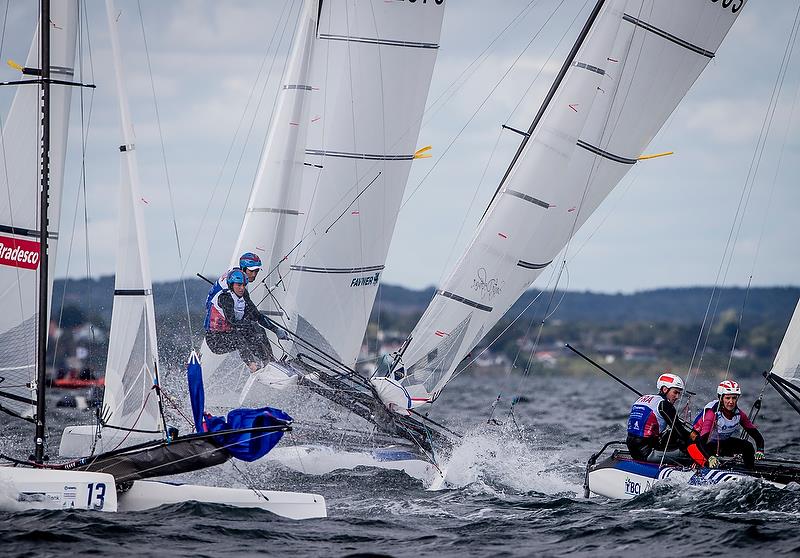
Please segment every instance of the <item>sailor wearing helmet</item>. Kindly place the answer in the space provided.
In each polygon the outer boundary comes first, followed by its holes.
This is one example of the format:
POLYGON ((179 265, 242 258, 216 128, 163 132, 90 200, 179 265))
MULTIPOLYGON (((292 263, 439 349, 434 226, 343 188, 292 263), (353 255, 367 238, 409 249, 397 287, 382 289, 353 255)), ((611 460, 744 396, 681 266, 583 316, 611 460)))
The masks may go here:
MULTIPOLYGON (((641 461, 660 462, 665 458, 670 459, 685 457, 684 451, 692 441, 692 431, 677 418, 675 403, 682 395, 685 383, 679 376, 669 373, 662 373, 657 380, 658 394, 643 395, 633 405, 628 418, 626 444, 633 458, 641 461)), ((696 442, 702 453, 705 449, 700 442, 696 442)))
POLYGON ((708 460, 708 465, 715 468, 718 464, 717 456, 730 456, 741 454, 745 466, 750 469, 755 469, 755 460, 764 459, 764 438, 744 411, 738 408, 738 400, 741 394, 741 388, 737 381, 725 380, 718 385, 717 392, 718 398, 709 402, 695 420, 694 429, 700 433, 700 438, 710 452, 714 454, 708 460), (751 443, 735 436, 741 426, 752 437, 756 445, 755 453, 751 443))

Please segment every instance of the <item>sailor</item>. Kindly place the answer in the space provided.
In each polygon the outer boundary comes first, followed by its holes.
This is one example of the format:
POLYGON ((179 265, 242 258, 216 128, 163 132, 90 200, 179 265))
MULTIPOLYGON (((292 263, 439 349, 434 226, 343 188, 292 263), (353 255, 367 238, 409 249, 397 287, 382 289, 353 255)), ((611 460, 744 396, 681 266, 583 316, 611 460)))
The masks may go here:
POLYGON ((714 454, 709 459, 709 466, 714 467, 718 466, 718 456, 730 456, 741 454, 745 466, 751 470, 755 468, 755 460, 760 460, 764 458, 764 441, 763 437, 744 411, 738 408, 738 400, 741 394, 741 388, 737 381, 725 380, 718 385, 717 392, 718 398, 709 402, 695 420, 694 429, 700 433, 700 437, 710 452, 714 454), (752 437, 756 445, 755 453, 752 444, 748 441, 735 436, 740 426, 752 437))
POLYGON ((248 282, 254 282, 262 266, 261 258, 256 254, 251 252, 246 252, 240 256, 238 268, 232 268, 225 272, 212 286, 208 293, 206 303, 206 312, 204 322, 205 329, 208 330, 210 326, 211 308, 212 300, 217 293, 228 288, 227 283, 227 275, 234 269, 239 269, 243 271, 246 277, 248 282))
POLYGON ((244 271, 234 267, 226 277, 226 288, 217 292, 212 299, 205 339, 210 350, 216 354, 224 354, 236 350, 253 373, 274 359, 271 347, 264 328, 273 331, 280 340, 288 339, 287 332, 263 316, 252 301, 246 289, 247 279, 244 271))
MULTIPOLYGON (((663 458, 674 459, 685 457, 685 449, 697 436, 678 419, 674 404, 682 395, 685 383, 679 376, 669 373, 662 373, 657 380, 658 394, 642 395, 632 406, 627 425, 628 432, 626 443, 632 457, 640 461, 661 462, 663 458)), ((705 448, 699 442, 700 452, 705 452, 705 448)), ((704 462, 707 455, 702 456, 704 462)))

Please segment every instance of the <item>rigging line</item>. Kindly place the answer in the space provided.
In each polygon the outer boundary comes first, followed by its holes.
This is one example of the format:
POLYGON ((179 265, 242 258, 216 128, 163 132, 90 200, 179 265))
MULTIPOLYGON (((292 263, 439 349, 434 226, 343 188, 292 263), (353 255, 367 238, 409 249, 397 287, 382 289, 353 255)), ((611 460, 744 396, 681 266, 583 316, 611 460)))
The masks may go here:
POLYGON ((753 277, 752 272, 749 277, 743 300, 738 317, 736 329, 732 343, 726 368, 726 373, 725 378, 729 377, 731 363, 735 350, 741 329, 741 326, 745 309, 750 291, 753 277))
MULTIPOLYGON (((236 141, 249 108, 255 94, 257 84, 261 79, 266 62, 276 36, 278 26, 283 19, 286 7, 292 5, 286 2, 281 13, 272 32, 270 41, 264 51, 259 69, 253 84, 250 88, 250 93, 241 114, 234 133, 213 187, 198 227, 198 231, 195 236, 187 256, 186 265, 182 268, 181 273, 185 273, 186 270, 199 240, 202 229, 211 208, 213 201, 215 192, 221 183, 224 172, 233 151, 236 141)), ((270 70, 267 75, 267 81, 269 81, 270 70)), ((208 262, 206 258, 202 267, 208 262)), ((213 245, 213 238, 211 242, 213 245)))
MULTIPOLYGON (((174 201, 174 197, 168 169, 166 150, 158 105, 158 99, 156 93, 148 44, 141 6, 141 1, 137 0, 137 4, 139 19, 143 40, 146 60, 157 126, 159 135, 162 159, 172 218, 172 222, 176 245, 178 258, 180 267, 183 268, 183 259, 174 201)), ((185 308, 186 312, 187 326, 190 346, 194 347, 194 337, 188 298, 188 294, 185 277, 182 272, 180 279, 183 289, 185 308)))
MULTIPOLYGON (((798 99, 800 96, 800 86, 794 95, 786 127, 784 131, 783 139, 770 190, 767 203, 762 220, 760 230, 747 287, 744 299, 738 320, 737 326, 726 369, 726 377, 729 372, 733 355, 735 350, 739 335, 744 312, 748 296, 758 260, 766 226, 767 218, 771 208, 779 174, 785 154, 789 131, 793 120, 798 99)), ((798 29, 796 26, 793 31, 794 35, 794 40, 790 37, 789 41, 793 43, 789 58, 794 49, 798 35, 798 29)), ((786 75, 785 71, 781 83, 781 88, 786 75)), ((790 59, 786 63, 787 73, 790 59)))
MULTIPOLYGON (((386 107, 384 75, 383 70, 383 48, 377 47, 378 73, 380 81, 380 88, 379 92, 381 107, 381 129, 386 131, 386 107)), ((362 228, 363 220, 358 220, 360 258, 362 265, 370 265, 364 255, 364 236, 362 228)), ((369 322, 369 316, 375 306, 375 299, 370 305, 366 289, 361 289, 362 306, 367 314, 367 326, 369 322)), ((370 10, 375 30, 379 28, 374 4, 370 3, 370 10)), ((378 317, 380 317, 381 299, 382 292, 379 287, 376 292, 378 311, 378 317)), ((387 140, 387 134, 381 134, 383 153, 388 153, 387 140)), ((380 319, 378 319, 375 335, 375 343, 377 346, 380 333, 380 319)), ((364 333, 367 347, 369 346, 369 327, 364 333)), ((355 119, 355 114, 353 109, 353 126, 354 136, 357 129, 355 119)), ((382 189, 384 203, 382 207, 385 211, 386 189, 382 189)), ((383 160, 381 172, 385 172, 387 168, 387 162, 383 160)), ((388 234, 390 243, 393 235, 394 227, 388 234)), ((348 36, 351 35, 349 27, 349 15, 347 15, 348 25, 348 36)), ((352 89, 352 64, 350 69, 351 81, 351 91, 352 89)), ((350 46, 348 42, 348 58, 350 58, 350 46)), ((357 179, 357 166, 353 166, 357 179)), ((381 220, 386 220, 385 212, 381 220)), ((354 146, 358 145, 354 138, 354 146)))
MULTIPOLYGON (((538 349, 547 319, 553 314, 549 311, 556 295, 559 282, 562 275, 566 269, 566 260, 564 258, 555 279, 555 283, 548 299, 543 318, 540 323, 532 349, 529 354, 528 361, 518 382, 516 393, 520 393, 523 385, 529 377, 532 363, 534 357, 538 351, 538 349)), ((508 416, 512 416, 516 401, 512 399, 509 409, 508 416)), ((564 295, 562 293, 562 301, 564 295)))
MULTIPOLYGON (((94 92, 90 93, 88 116, 85 112, 84 88, 80 87, 79 92, 82 136, 81 157, 81 189, 83 193, 84 205, 84 245, 85 249, 87 286, 91 276, 91 257, 89 235, 88 201, 86 179, 86 156, 90 126, 91 110, 93 106, 94 92)), ((81 76, 83 79, 84 67, 84 50, 83 46, 84 26, 78 25, 79 34, 78 53, 81 62, 80 67, 81 76)), ((88 351, 87 360, 87 365, 92 362, 92 348, 95 344, 95 336, 94 325, 90 324, 90 330, 92 337, 92 342, 88 351)), ((90 60, 90 68, 92 68, 91 55, 91 44, 89 40, 88 20, 85 24, 85 32, 90 60)), ((88 305, 92 308, 93 300, 93 289, 88 288, 88 305)), ((83 15, 85 19, 86 12, 84 3, 83 15)), ((89 71, 93 78, 93 69, 89 71)))
MULTIPOLYGON (((714 299, 714 295, 720 285, 720 275, 724 286, 731 263, 735 246, 753 186, 777 105, 793 49, 794 44, 791 38, 797 31, 800 20, 800 4, 798 6, 789 40, 786 45, 767 109, 762 124, 739 201, 719 267, 707 310, 707 315, 714 299)), ((710 335, 711 325, 709 326, 699 359, 697 370, 698 375, 710 335)), ((688 373, 687 378, 692 375, 692 366, 704 331, 701 329, 688 373)), ((711 324, 715 321, 720 295, 717 295, 717 299, 711 319, 711 324)), ((704 326, 706 321, 704 317, 704 326)))
POLYGON ((356 196, 333 222, 325 229, 324 234, 327 234, 331 229, 344 215, 356 202, 370 187, 381 176, 382 172, 380 170, 378 173, 356 196))
MULTIPOLYGON (((531 39, 513 61, 498 81, 497 81, 472 114, 467 120, 428 171, 402 203, 400 209, 401 212, 418 191, 435 169, 456 142, 464 131, 475 118, 477 115, 510 73, 516 66, 518 62, 532 44, 539 36, 541 32, 557 11, 558 6, 543 23, 541 27, 534 33, 531 39)), ((568 30, 561 38, 566 36, 568 30)), ((553 50, 557 49, 559 42, 553 50)))
MULTIPOLYGON (((63 285, 57 323, 60 327, 63 322, 63 315, 67 289, 69 281, 69 270, 72 259, 73 242, 76 236, 77 218, 81 197, 83 193, 84 207, 83 218, 84 234, 85 262, 87 266, 85 280, 91 280, 90 270, 88 232, 88 220, 85 206, 87 202, 85 173, 87 168, 85 164, 88 141, 88 133, 89 123, 84 115, 85 104, 83 94, 83 88, 79 88, 79 97, 81 136, 81 159, 80 174, 76 191, 74 212, 72 222, 72 230, 69 236, 69 246, 66 261, 66 275, 63 285)), ((78 60, 80 64, 80 77, 79 81, 83 81, 84 63, 82 33, 84 28, 80 24, 80 17, 79 15, 78 38, 78 60)), ((55 341, 53 355, 53 366, 58 356, 58 350, 61 339, 59 335, 55 341)), ((92 308, 91 291, 90 289, 88 306, 92 308)), ((84 20, 87 30, 87 40, 88 38, 88 23, 84 20)), ((83 3, 84 9, 82 14, 85 19, 85 3, 83 3)), ((91 105, 90 107, 88 121, 91 117, 91 105)), ((92 48, 88 48, 89 54, 92 48)), ((93 100, 93 91, 91 99, 93 100)))
POLYGON ((482 188, 485 178, 493 160, 501 138, 503 135, 503 130, 501 127, 498 131, 496 140, 485 165, 482 173, 466 211, 463 213, 463 217, 461 223, 452 243, 449 253, 441 272, 438 284, 443 284, 446 278, 445 273, 455 265, 454 256, 457 245, 466 225, 468 218, 472 211, 479 192, 482 188))
MULTIPOLYGON (((508 31, 522 20, 538 0, 530 0, 492 40, 477 57, 473 59, 461 73, 449 84, 429 106, 423 113, 423 119, 427 114, 429 118, 422 121, 423 126, 429 123, 432 118, 440 111, 455 94, 458 90, 462 88, 468 79, 456 87, 455 86, 469 71, 470 77, 489 58, 488 54, 500 38, 508 31), (436 106, 452 88, 453 92, 442 103, 438 108, 436 106), (475 66, 470 73, 472 66, 475 66)), ((564 0, 562 0, 558 7, 563 4, 564 0)))
MULTIPOLYGON (((291 7, 287 16, 286 24, 283 26, 280 37, 276 45, 276 54, 273 58, 252 119, 244 140, 244 144, 240 153, 231 178, 222 207, 219 214, 208 250, 202 267, 204 268, 213 249, 213 245, 215 241, 229 201, 237 175, 244 157, 245 147, 249 141, 251 135, 255 127, 255 123, 269 82, 269 78, 272 74, 277 56, 277 53, 284 38, 291 14, 291 7)), ((269 130, 272 124, 277 103, 280 93, 274 96, 270 116, 267 123, 267 132, 262 143, 260 152, 263 154, 264 148, 269 136, 269 130)), ((284 64, 280 75, 278 78, 280 82, 285 72, 289 57, 287 55, 284 59, 284 64)), ((296 18, 294 28, 296 29, 296 24, 302 12, 302 4, 296 18)), ((292 41, 294 36, 294 30, 291 36, 292 41)), ((254 176, 251 185, 255 180, 254 176)))

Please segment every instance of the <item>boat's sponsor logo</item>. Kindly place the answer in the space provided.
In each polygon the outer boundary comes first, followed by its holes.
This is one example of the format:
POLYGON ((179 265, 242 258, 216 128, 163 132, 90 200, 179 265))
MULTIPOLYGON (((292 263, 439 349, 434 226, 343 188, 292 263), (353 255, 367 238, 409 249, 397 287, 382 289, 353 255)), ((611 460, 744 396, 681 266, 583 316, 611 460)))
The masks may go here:
POLYGON ((374 275, 365 276, 352 279, 350 287, 356 287, 374 285, 379 282, 379 273, 375 273, 374 275))
POLYGON ((642 490, 641 483, 636 482, 631 480, 631 479, 626 477, 625 482, 625 493, 632 495, 637 495, 641 494, 642 490))
POLYGON ((648 481, 643 487, 642 483, 631 480, 628 476, 625 479, 625 494, 637 496, 644 492, 651 490, 652 484, 648 481))
POLYGON ((713 3, 719 3, 724 9, 730 8, 733 13, 737 13, 745 4, 747 0, 709 0, 713 3))
POLYGON ((481 300, 491 300, 502 291, 500 283, 497 278, 489 278, 487 270, 484 268, 478 268, 476 276, 473 280, 472 289, 479 293, 481 300))
POLYGON ((39 243, 34 241, 0 236, 0 265, 30 269, 37 269, 40 259, 40 247, 39 243))

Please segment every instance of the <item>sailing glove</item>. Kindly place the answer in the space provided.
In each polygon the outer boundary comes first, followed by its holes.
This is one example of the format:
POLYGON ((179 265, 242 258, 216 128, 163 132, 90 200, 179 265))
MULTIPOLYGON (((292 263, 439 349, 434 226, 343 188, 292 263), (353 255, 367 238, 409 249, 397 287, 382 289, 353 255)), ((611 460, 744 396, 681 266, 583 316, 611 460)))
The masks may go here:
POLYGON ((719 466, 719 460, 717 456, 713 455, 708 458, 708 467, 714 469, 718 468, 719 466))
POLYGON ((763 460, 764 458, 764 452, 759 450, 755 452, 755 459, 758 460, 763 460))
POLYGON ((288 340, 289 336, 286 330, 280 327, 276 327, 275 332, 276 335, 279 340, 288 340))

